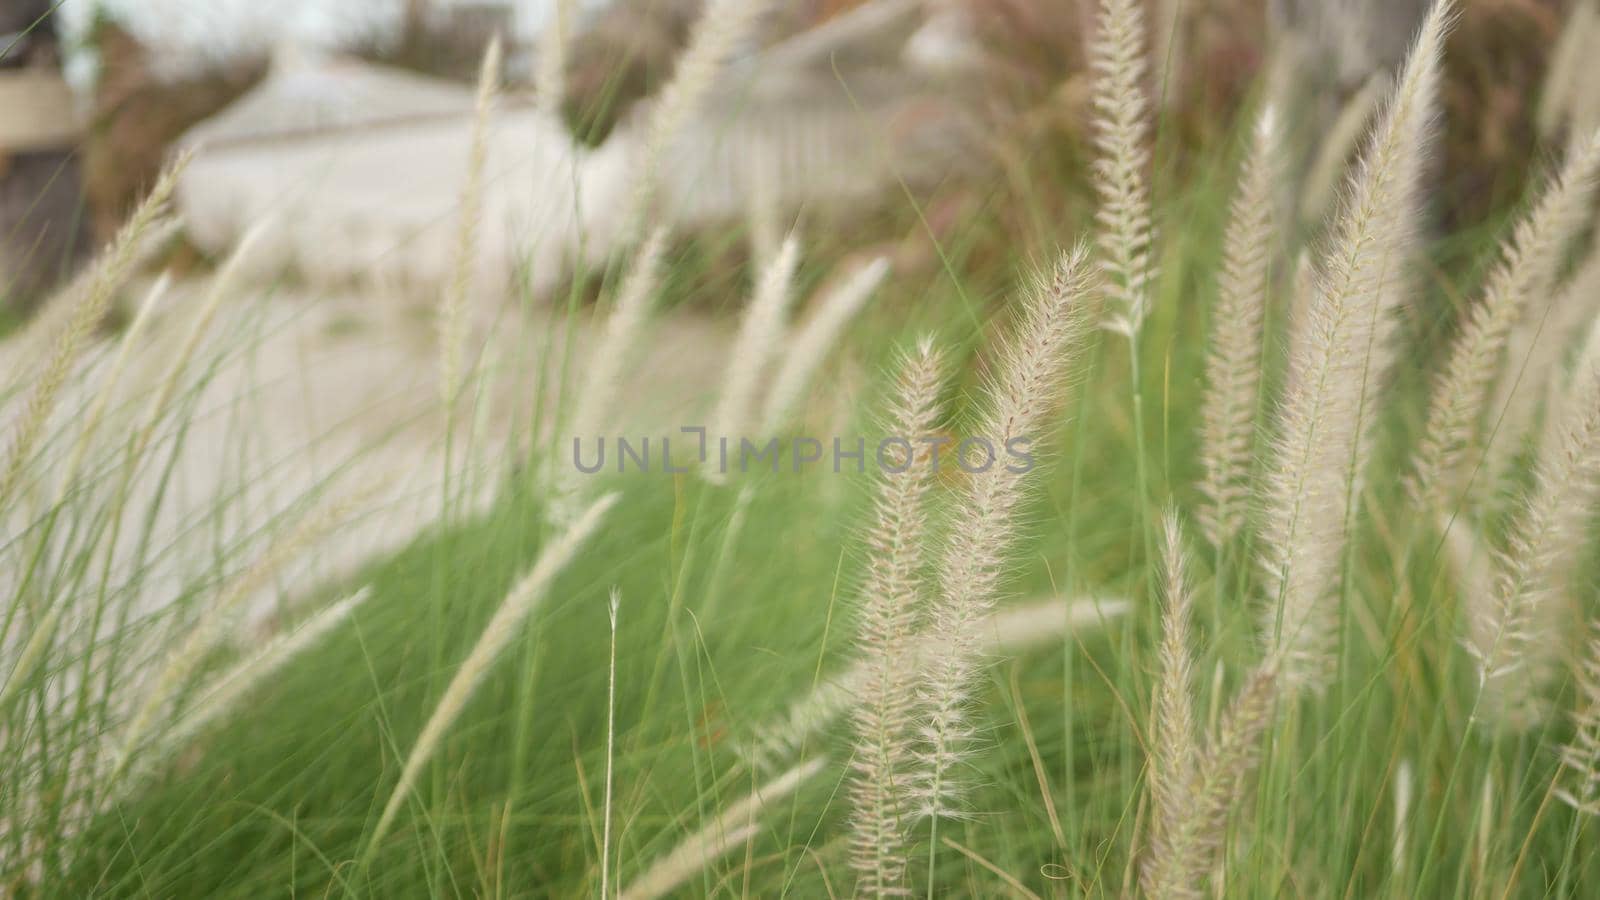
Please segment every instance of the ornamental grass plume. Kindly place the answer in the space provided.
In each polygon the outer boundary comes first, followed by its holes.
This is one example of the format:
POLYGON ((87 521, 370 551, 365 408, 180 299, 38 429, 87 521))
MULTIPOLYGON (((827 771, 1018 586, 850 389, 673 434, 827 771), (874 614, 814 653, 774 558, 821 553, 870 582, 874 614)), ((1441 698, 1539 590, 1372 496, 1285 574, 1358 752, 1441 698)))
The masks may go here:
MULTIPOLYGON (((930 452, 908 452, 905 457, 881 468, 872 527, 866 536, 867 570, 860 591, 856 646, 864 671, 854 704, 855 749, 849 793, 851 808, 851 862, 857 873, 857 894, 884 897, 903 893, 908 780, 910 776, 917 664, 914 632, 925 596, 924 570, 928 520, 927 495, 937 475, 930 452)), ((913 443, 937 432, 943 360, 927 339, 904 361, 886 422, 887 434, 913 443)))
MULTIPOLYGON (((735 452, 742 437, 749 437, 757 412, 756 405, 763 379, 787 331, 787 314, 793 298, 793 281, 799 258, 799 241, 792 233, 784 242, 778 254, 762 273, 735 340, 707 437, 707 441, 727 440, 735 452)), ((720 467, 708 465, 704 471, 709 480, 720 483, 726 479, 720 467)))
POLYGON ((1205 882, 1217 865, 1219 853, 1228 833, 1228 821, 1242 800, 1247 782, 1259 765, 1262 736, 1270 722, 1279 687, 1275 660, 1270 659, 1251 673, 1221 717, 1197 763, 1195 773, 1160 844, 1155 845, 1140 879, 1145 893, 1156 900, 1191 900, 1205 896, 1205 882))
POLYGON ((371 595, 371 588, 363 588, 320 611, 292 630, 278 636, 219 676, 205 689, 191 706, 160 738, 160 743, 169 755, 213 723, 231 714, 243 699, 268 679, 349 619, 371 595))
POLYGON ((1560 752, 1560 769, 1557 777, 1565 782, 1556 789, 1556 796, 1577 811, 1590 816, 1600 815, 1600 623, 1596 623, 1595 631, 1577 671, 1577 701, 1573 714, 1573 736, 1560 752))
POLYGON ((818 756, 799 764, 764 784, 720 812, 707 824, 681 841, 625 887, 618 895, 619 900, 651 900, 668 895, 712 862, 729 852, 752 841, 759 832, 758 820, 767 808, 793 794, 827 767, 827 757, 818 756))
MULTIPOLYGON (((585 378, 574 403, 569 431, 575 444, 590 439, 604 439, 603 431, 613 426, 617 402, 628 366, 649 322, 660 284, 667 233, 666 229, 657 227, 636 250, 629 269, 618 290, 598 343, 590 354, 585 378)), ((553 523, 568 523, 582 508, 584 488, 588 482, 571 469, 562 467, 555 476, 548 518, 553 523)))
POLYGON ((1099 228, 1098 242, 1106 277, 1105 290, 1113 309, 1104 318, 1103 326, 1132 340, 1137 335, 1148 311, 1150 283, 1154 276, 1151 254, 1153 223, 1149 182, 1150 153, 1146 145, 1150 106, 1144 83, 1146 71, 1144 14, 1140 0, 1100 0, 1096 32, 1087 49, 1093 78, 1094 138, 1099 157, 1095 162, 1093 184, 1101 202, 1095 218, 1099 228))
POLYGON ((520 627, 546 596, 554 580, 596 531, 618 498, 618 494, 612 493, 601 497, 588 507, 565 532, 544 547, 531 569, 510 591, 455 674, 423 728, 406 760, 398 781, 368 839, 366 856, 369 860, 383 840, 413 788, 419 775, 474 692, 506 646, 515 638, 520 627))
POLYGON ((774 434, 791 416, 805 391, 849 324, 860 312, 889 274, 890 264, 886 257, 877 257, 854 271, 822 298, 817 309, 794 337, 774 378, 763 408, 763 436, 774 434))
POLYGON ((475 99, 475 114, 471 133, 465 183, 462 190, 457 223, 452 279, 446 288, 439 314, 440 366, 440 392, 449 421, 463 377, 461 357, 465 334, 466 309, 477 265, 479 221, 482 215, 484 171, 487 159, 490 122, 501 76, 502 44, 497 34, 489 42, 480 64, 475 99))
MULTIPOLYGON (((852 710, 864 693, 871 669, 862 659, 842 671, 827 678, 789 706, 783 715, 754 729, 741 754, 748 766, 765 771, 776 771, 800 756, 810 740, 852 710)), ((984 640, 982 651, 985 655, 1009 657, 1059 643, 1062 638, 1123 618, 1131 611, 1131 604, 1123 599, 1047 600, 1004 607, 986 619, 978 629, 984 640)), ((912 653, 919 678, 945 648, 937 636, 923 631, 917 634, 912 653)))
POLYGON ((638 166, 638 178, 624 225, 625 244, 631 244, 641 235, 655 214, 660 184, 659 169, 669 147, 712 89, 730 58, 752 35, 761 17, 766 14, 772 0, 707 0, 690 34, 687 45, 678 58, 671 78, 655 98, 644 126, 644 141, 638 166))
POLYGON ((1206 368, 1207 388, 1202 409, 1203 462, 1205 471, 1200 486, 1208 501, 1198 516, 1202 527, 1213 546, 1222 546, 1244 525, 1255 455, 1255 424, 1259 402, 1265 315, 1271 285, 1276 244, 1274 221, 1281 170, 1279 125, 1276 111, 1270 104, 1259 114, 1225 237, 1217 303, 1211 317, 1213 323, 1206 368))
POLYGON ((1262 630, 1269 657, 1280 659, 1285 689, 1321 689, 1332 676, 1340 623, 1339 606, 1334 602, 1357 488, 1369 449, 1373 420, 1371 387, 1384 376, 1405 291, 1403 273, 1416 241, 1420 182, 1438 89, 1443 42, 1454 9, 1450 0, 1436 3, 1417 38, 1394 91, 1352 177, 1323 259, 1315 273, 1309 307, 1293 330, 1288 376, 1265 489, 1264 566, 1273 603, 1266 608, 1262 630))
POLYGON ((270 583, 284 566, 350 521, 354 514, 365 505, 381 482, 376 479, 355 492, 308 515, 298 525, 273 541, 256 561, 228 583, 202 611, 184 635, 167 654, 151 684, 121 730, 110 774, 101 781, 104 788, 113 789, 145 746, 163 711, 168 709, 206 657, 216 647, 239 607, 270 583))
POLYGON ((1589 325, 1600 312, 1600 240, 1596 241, 1588 256, 1568 282, 1545 305, 1533 307, 1513 329, 1507 341, 1505 365, 1501 367, 1487 411, 1484 460, 1480 467, 1486 476, 1473 482, 1492 492, 1501 486, 1515 458, 1526 448, 1540 411, 1562 368, 1589 325))
MULTIPOLYGON (((931 609, 929 630, 945 647, 925 669, 921 693, 923 745, 919 749, 919 798, 922 811, 935 819, 955 812, 958 781, 953 770, 967 758, 972 731, 967 712, 973 687, 984 665, 979 624, 993 611, 1002 582, 1003 568, 1022 532, 1018 519, 1033 469, 997 462, 984 471, 972 473, 952 513, 949 533, 937 564, 938 583, 931 609)), ((1052 276, 1033 286, 1010 343, 987 386, 988 406, 974 434, 995 449, 1032 444, 1041 434, 1062 396, 1061 382, 1080 349, 1086 328, 1082 302, 1097 288, 1085 248, 1081 245, 1063 254, 1052 276)))
POLYGON ((113 241, 103 258, 95 262, 84 286, 49 341, 50 348, 15 427, 0 466, 0 510, 7 509, 20 486, 35 449, 83 345, 106 316, 117 290, 124 283, 149 231, 156 227, 175 189, 177 180, 189 160, 185 155, 168 167, 113 241))
MULTIPOLYGON (((1159 671, 1152 710, 1151 757, 1147 767, 1147 782, 1151 803, 1150 860, 1158 860, 1174 852, 1173 842, 1182 832, 1186 818, 1193 813, 1192 804, 1200 757, 1200 749, 1194 704, 1194 641, 1190 627, 1192 597, 1187 579, 1181 525, 1175 513, 1170 510, 1164 518, 1163 558, 1165 601, 1162 635, 1159 646, 1159 671)), ((1141 873, 1141 884, 1147 894, 1158 895, 1158 866, 1147 864, 1141 873)))
POLYGON ((1561 266, 1573 241, 1590 216, 1600 164, 1600 135, 1599 131, 1575 150, 1528 216, 1518 223, 1501 253, 1501 263, 1490 276, 1482 301, 1471 311, 1435 385, 1429 417, 1416 449, 1410 483, 1410 495, 1426 512, 1444 511, 1463 474, 1463 464, 1476 436, 1476 426, 1488 399, 1509 336, 1531 302, 1552 296, 1561 266))
POLYGON ((1465 597, 1469 650, 1477 661, 1482 694, 1476 715, 1494 725, 1515 730, 1532 727, 1542 720, 1544 711, 1540 690, 1547 682, 1556 658, 1561 635, 1553 623, 1561 604, 1562 574, 1582 558, 1600 487, 1600 323, 1592 326, 1568 390, 1552 413, 1551 428, 1537 455, 1532 483, 1514 517, 1490 590, 1465 597))

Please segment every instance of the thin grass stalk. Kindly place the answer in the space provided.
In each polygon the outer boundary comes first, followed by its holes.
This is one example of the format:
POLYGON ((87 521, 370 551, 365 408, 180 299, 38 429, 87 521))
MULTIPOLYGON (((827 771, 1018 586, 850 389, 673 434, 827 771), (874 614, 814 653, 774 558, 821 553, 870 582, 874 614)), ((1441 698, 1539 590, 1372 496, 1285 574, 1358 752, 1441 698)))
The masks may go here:
POLYGON ((614 586, 609 596, 608 611, 610 642, 608 664, 606 761, 603 795, 603 830, 601 852, 601 900, 610 896, 610 869, 612 834, 615 745, 616 677, 617 641, 620 602, 620 591, 614 586))

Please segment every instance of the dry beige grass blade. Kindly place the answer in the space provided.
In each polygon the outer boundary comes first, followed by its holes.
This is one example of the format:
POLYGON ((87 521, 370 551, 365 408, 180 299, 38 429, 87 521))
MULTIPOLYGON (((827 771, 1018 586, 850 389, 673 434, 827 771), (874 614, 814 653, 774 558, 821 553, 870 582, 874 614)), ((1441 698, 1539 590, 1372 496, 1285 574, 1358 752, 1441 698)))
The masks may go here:
POLYGON ((399 779, 368 839, 366 858, 370 859, 388 832, 421 772, 485 675, 525 621, 547 594, 554 580, 596 531, 619 496, 613 492, 598 499, 561 535, 543 549, 533 567, 511 590, 452 679, 421 732, 406 760, 399 779))
POLYGON ((71 372, 73 364, 85 342, 105 317, 116 291, 123 283, 147 233, 156 223, 170 199, 188 157, 182 157, 165 171, 150 192, 118 234, 104 258, 96 262, 85 288, 75 300, 57 332, 50 338, 50 350, 15 427, 0 468, 0 510, 8 509, 30 462, 37 443, 71 372))
POLYGON ((731 850, 749 843, 759 832, 758 820, 767 808, 791 795, 822 771, 827 765, 827 757, 817 757, 794 767, 718 813, 712 821, 683 840, 625 887, 619 894, 619 900, 653 900, 670 894, 695 874, 731 850))
POLYGON ((1150 103, 1145 94, 1145 30, 1141 0, 1100 0, 1095 37, 1089 42, 1089 63, 1094 76, 1092 99, 1095 115, 1095 143, 1099 155, 1094 168, 1094 186, 1101 202, 1096 217, 1102 265, 1107 276, 1104 288, 1113 308, 1103 319, 1106 328, 1134 339, 1149 309, 1149 285, 1154 276, 1152 259, 1153 225, 1149 179, 1150 153, 1146 144, 1150 123, 1150 103))
POLYGON ((1207 361, 1207 390, 1202 408, 1203 463, 1206 471, 1200 486, 1208 500, 1199 519, 1208 539, 1217 547, 1225 543, 1242 528, 1249 499, 1249 481, 1255 458, 1255 424, 1259 402, 1264 322, 1277 246, 1273 220, 1281 168, 1277 113, 1270 105, 1260 113, 1248 157, 1245 161, 1224 244, 1224 254, 1207 361))
POLYGON ((1264 610, 1262 633, 1270 657, 1280 661, 1286 689, 1321 689, 1332 676, 1339 632, 1340 613, 1335 601, 1352 508, 1372 436, 1374 385, 1384 377, 1404 290, 1403 273, 1415 242, 1421 174, 1433 123, 1443 44, 1454 6, 1447 0, 1435 6, 1414 46, 1394 92, 1354 174, 1323 263, 1316 269, 1312 304, 1295 327, 1280 423, 1265 488, 1264 565, 1273 602, 1264 610))
POLYGON ((441 399, 450 421, 463 377, 461 359, 465 337, 466 309, 477 265, 477 238, 479 221, 483 211, 484 191, 483 180, 488 151, 490 122, 501 76, 502 44, 498 35, 491 39, 481 61, 475 97, 475 113, 464 185, 460 196, 452 277, 446 288, 439 313, 440 373, 441 399))
POLYGON ((1147 765, 1147 783, 1152 806, 1149 851, 1150 856, 1141 872, 1141 885, 1149 896, 1163 896, 1172 886, 1161 884, 1160 860, 1175 852, 1175 843, 1184 830, 1186 819, 1194 813, 1193 796, 1199 772, 1200 749, 1194 705, 1194 640, 1190 627, 1192 598, 1187 581, 1182 529, 1176 515, 1169 511, 1165 518, 1163 551, 1166 605, 1159 651, 1159 671, 1152 712, 1151 757, 1147 765))
POLYGON ((1529 729, 1543 720, 1544 708, 1540 692, 1548 680, 1558 654, 1559 631, 1556 625, 1561 576, 1583 553, 1600 494, 1600 325, 1598 321, 1592 328, 1567 394, 1553 411, 1552 431, 1539 452, 1532 485, 1508 531, 1507 546, 1490 591, 1465 597, 1468 647, 1478 662, 1482 693, 1476 714, 1498 727, 1529 729))
POLYGON ((1553 295, 1559 271, 1577 233, 1589 218, 1597 179, 1600 175, 1600 136, 1599 132, 1576 148, 1529 215, 1517 225, 1502 252, 1502 260, 1489 279, 1483 299, 1470 313, 1434 388, 1428 420, 1417 446, 1409 484, 1409 495, 1427 512, 1445 511, 1466 472, 1462 471, 1509 336, 1531 302, 1553 295))
POLYGON ((1013 549, 1020 536, 1019 517, 1033 470, 1033 443, 1041 439, 1063 394, 1062 383, 1079 351, 1088 325, 1082 303, 1096 287, 1086 248, 1080 246, 1063 254, 1050 278, 1034 286, 995 376, 985 388, 990 401, 973 439, 985 440, 997 458, 985 471, 969 472, 966 488, 951 514, 949 533, 937 563, 938 581, 929 616, 929 634, 946 646, 926 666, 920 700, 925 721, 919 757, 920 803, 925 813, 936 817, 954 812, 958 785, 952 773, 970 751, 969 697, 984 664, 980 625, 994 610, 1013 549), (1030 455, 1030 465, 1018 465, 1006 455, 1019 445, 1030 455))
MULTIPOLYGON (((866 537, 867 571, 860 592, 856 647, 865 675, 854 703, 855 746, 849 795, 851 806, 851 861, 858 875, 858 893, 881 897, 902 894, 905 869, 906 780, 910 772, 917 664, 914 645, 916 620, 925 599, 924 573, 928 518, 925 500, 936 476, 931 453, 915 452, 883 469, 875 503, 875 522, 866 537)), ((936 433, 943 362, 927 340, 903 364, 896 395, 886 421, 887 433, 911 441, 936 433)))

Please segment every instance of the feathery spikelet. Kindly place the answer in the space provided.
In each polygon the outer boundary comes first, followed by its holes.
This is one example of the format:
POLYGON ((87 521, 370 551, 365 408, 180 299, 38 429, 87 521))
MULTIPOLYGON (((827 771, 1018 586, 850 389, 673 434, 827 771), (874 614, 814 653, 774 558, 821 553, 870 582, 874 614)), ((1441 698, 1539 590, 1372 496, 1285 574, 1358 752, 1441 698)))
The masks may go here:
MULTIPOLYGON (((920 701, 925 716, 924 745, 919 752, 920 799, 924 813, 936 817, 955 813, 956 785, 953 769, 964 758, 971 735, 967 706, 971 691, 984 663, 978 624, 994 609, 1006 562, 1021 530, 1017 521, 1031 469, 996 462, 985 471, 971 474, 952 518, 950 533, 938 564, 938 584, 929 631, 946 646, 925 671, 920 701)), ((988 387, 989 406, 975 436, 989 442, 997 454, 1014 441, 1034 441, 1061 397, 1060 382, 1080 346, 1086 326, 1080 304, 1095 285, 1082 245, 1064 254, 1050 280, 1036 285, 996 376, 988 387)))
POLYGON ((1298 213, 1301 223, 1309 227, 1321 224, 1337 195, 1341 177, 1347 171, 1347 163, 1353 151, 1359 146, 1374 112, 1379 107, 1389 85, 1387 73, 1374 73, 1343 105, 1338 115, 1320 138, 1316 155, 1306 173, 1301 190, 1298 213))
POLYGON ((51 340, 49 354, 27 400, 6 451, 0 473, 0 510, 6 510, 25 473, 35 448, 82 346, 107 313, 117 289, 122 284, 139 252, 145 235, 154 226, 171 197, 189 157, 183 156, 166 169, 145 199, 118 233, 104 258, 96 262, 86 285, 51 340))
POLYGON ((708 0, 675 67, 672 77, 659 93, 645 124, 644 140, 638 167, 638 180, 624 227, 626 235, 639 236, 652 217, 659 187, 659 168, 666 151, 712 88, 726 63, 738 47, 748 39, 772 0, 708 0))
POLYGON ((1553 51, 1541 91, 1535 119, 1541 135, 1554 135, 1571 118, 1576 99, 1584 84, 1583 73, 1594 48, 1600 41, 1600 4, 1580 0, 1573 4, 1568 20, 1561 29, 1557 45, 1553 51))
MULTIPOLYGON (((860 596, 857 647, 865 672, 855 702, 855 775, 849 788, 852 807, 851 861, 858 874, 857 893, 881 897, 903 893, 905 808, 916 684, 915 620, 924 596, 924 544, 927 539, 926 495, 936 475, 930 454, 919 452, 890 466, 883 467, 875 508, 875 523, 866 538, 867 569, 860 596)), ((942 366, 940 356, 926 339, 904 364, 887 422, 889 435, 915 442, 936 432, 942 366)))
POLYGON ((475 111, 465 182, 461 195, 452 278, 446 290, 439 314, 440 364, 440 388, 442 402, 448 414, 453 411, 462 376, 462 347, 465 337, 465 311, 477 266, 477 232, 483 204, 483 182, 488 150, 488 132, 501 74, 502 44, 497 34, 490 40, 481 62, 476 93, 475 111))
POLYGON ((1145 94, 1145 33, 1141 0, 1100 0, 1097 33, 1088 48, 1093 80, 1093 94, 1095 143, 1100 156, 1095 162, 1095 187, 1101 203, 1097 215, 1102 266, 1107 276, 1104 289, 1114 308, 1104 322, 1105 328, 1134 339, 1148 311, 1148 286, 1154 275, 1150 257, 1153 227, 1148 172, 1151 157, 1145 143, 1149 126, 1149 102, 1145 94))
POLYGON ((1495 724, 1516 729, 1534 726, 1543 715, 1538 692, 1548 678, 1558 637, 1551 630, 1551 617, 1559 600, 1559 576, 1582 552, 1600 481, 1600 324, 1591 329, 1569 391, 1559 404, 1550 437, 1540 449, 1531 489, 1509 531, 1506 551, 1499 564, 1491 592, 1465 598, 1470 651, 1477 659, 1483 695, 1479 714, 1495 724))
POLYGON ((573 0, 554 0, 550 18, 538 40, 534 94, 538 107, 553 117, 559 118, 566 93, 565 81, 567 62, 568 37, 573 18, 573 0))
MULTIPOLYGON (((1160 671, 1155 694, 1148 779, 1152 809, 1150 845, 1151 859, 1159 859, 1173 852, 1172 843, 1182 832, 1186 818, 1194 813, 1192 807, 1200 758, 1194 702, 1193 643, 1189 621, 1192 599, 1187 581, 1182 531, 1177 515, 1169 511, 1164 520, 1165 609, 1160 647, 1160 671)), ((1147 893, 1156 895, 1157 867, 1147 864, 1141 873, 1141 883, 1147 893)))
MULTIPOLYGON (((751 425, 762 378, 785 334, 787 313, 793 297, 792 284, 799 257, 799 240, 792 234, 785 241, 776 257, 762 274, 754 295, 745 313, 732 349, 719 400, 712 417, 708 440, 726 439, 735 450, 751 425)), ((705 472, 709 480, 719 483, 726 479, 724 473, 708 467, 705 472)))
POLYGON ((56 627, 62 617, 67 604, 58 602, 35 621, 28 639, 0 683, 0 715, 4 715, 11 700, 27 681, 35 669, 45 658, 52 645, 56 627))
POLYGON ((271 543, 258 560, 225 586, 213 602, 206 607, 181 641, 171 650, 149 689, 123 728, 111 774, 102 783, 113 789, 144 744, 160 713, 166 708, 223 635, 226 625, 240 605, 265 587, 285 565, 347 523, 383 482, 374 480, 351 494, 306 517, 293 529, 271 543))
MULTIPOLYGON (((756 769, 771 771, 787 765, 801 754, 810 739, 825 730, 849 710, 864 693, 870 671, 864 660, 825 680, 792 705, 781 718, 754 729, 754 736, 741 752, 746 762, 756 769)), ((1053 600, 1000 608, 977 628, 984 639, 983 654, 994 656, 1016 656, 1032 648, 1056 644, 1063 636, 1126 617, 1132 604, 1120 599, 1073 601, 1053 600)), ((919 632, 913 646, 913 666, 921 673, 944 649, 944 644, 934 636, 919 632)))
POLYGON ((1394 815, 1391 846, 1391 866, 1394 878, 1403 880, 1410 859, 1407 836, 1410 822, 1415 784, 1414 767, 1409 759, 1402 759, 1398 764, 1395 777, 1393 800, 1394 815))
POLYGON ((1217 547, 1227 542, 1243 526, 1254 454, 1255 421, 1259 398, 1264 317, 1271 283, 1275 241, 1273 222, 1280 167, 1277 113, 1268 105, 1259 116, 1250 152, 1245 162, 1224 243, 1224 254, 1207 364, 1208 387, 1202 409, 1203 461, 1206 472, 1200 487, 1209 500, 1199 518, 1208 539, 1217 547))
POLYGON ((140 341, 154 309, 169 288, 171 281, 170 274, 163 273, 149 289, 134 318, 119 340, 118 351, 102 382, 103 387, 95 395, 90 407, 83 416, 83 424, 57 485, 56 496, 53 505, 58 506, 69 491, 73 489, 79 470, 87 454, 114 393, 114 386, 119 384, 135 345, 140 341))
POLYGON ((1471 312, 1434 389, 1431 411, 1418 447, 1410 483, 1410 495, 1426 511, 1443 511, 1457 483, 1479 414, 1484 407, 1509 335, 1533 299, 1550 296, 1567 249, 1588 217, 1600 168, 1600 136, 1598 132, 1574 153, 1527 218, 1519 222, 1504 249, 1502 262, 1490 277, 1483 301, 1471 312))
POLYGON ((421 772, 485 675, 528 617, 542 601, 554 580, 598 528, 618 497, 614 492, 598 499, 561 535, 542 550, 532 569, 512 588, 455 674, 418 737, 406 761, 395 789, 389 798, 369 839, 366 854, 369 858, 383 840, 421 772))
POLYGON ((879 256, 858 269, 822 300, 818 309, 791 342, 790 348, 776 374, 763 413, 763 434, 771 434, 780 429, 793 411, 800 398, 844 330, 862 309, 889 273, 889 260, 879 256))
MULTIPOLYGON (((636 251, 630 268, 619 289, 599 342, 590 354, 586 376, 574 405, 570 431, 575 442, 604 438, 603 431, 613 425, 614 412, 625 374, 651 315, 660 281, 668 231, 658 226, 636 251)), ((570 468, 557 474, 550 510, 552 522, 567 522, 581 509, 583 483, 570 468)))
POLYGON ((1373 417, 1371 386, 1382 377, 1402 294, 1402 273, 1415 240, 1417 195, 1439 79, 1442 46, 1452 5, 1446 0, 1435 5, 1418 37, 1395 90, 1355 173, 1325 261, 1317 269, 1312 304, 1296 327, 1279 431, 1267 485, 1265 567, 1274 603, 1265 611, 1263 633, 1270 657, 1279 658, 1286 689, 1319 688, 1327 683, 1335 658, 1340 614, 1330 597, 1338 582, 1356 483, 1367 455, 1373 417))
POLYGON ((1246 782, 1259 764, 1261 738, 1271 718, 1279 681, 1270 661, 1253 672, 1227 708, 1199 761, 1191 792, 1183 805, 1182 816, 1148 863, 1142 884, 1147 894, 1156 900, 1196 900, 1201 897, 1207 876, 1215 867, 1217 856, 1226 836, 1228 819, 1241 800, 1246 782))
POLYGON ((685 881, 728 852, 751 841, 759 831, 757 821, 766 808, 792 794, 826 768, 827 757, 816 757, 789 770, 718 813, 712 821, 683 840, 619 893, 619 900, 651 900, 668 895, 685 881))
POLYGON ((280 635, 218 678, 195 703, 159 740, 168 753, 177 749, 212 723, 228 715, 254 689, 348 619, 371 595, 370 589, 364 588, 319 612, 289 633, 280 635))
POLYGON ((1537 415, 1564 362, 1600 308, 1600 241, 1571 279, 1542 310, 1535 307, 1513 329, 1507 341, 1506 364, 1501 370, 1487 412, 1489 434, 1481 468, 1487 475, 1473 483, 1492 491, 1500 487, 1513 459, 1527 446, 1537 415))
POLYGON ((1573 714, 1574 732, 1570 742, 1561 749, 1561 776, 1568 782, 1556 790, 1556 795, 1575 810, 1591 816, 1600 815, 1600 626, 1595 635, 1591 640, 1588 650, 1580 664, 1577 676, 1577 706, 1573 714))

